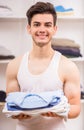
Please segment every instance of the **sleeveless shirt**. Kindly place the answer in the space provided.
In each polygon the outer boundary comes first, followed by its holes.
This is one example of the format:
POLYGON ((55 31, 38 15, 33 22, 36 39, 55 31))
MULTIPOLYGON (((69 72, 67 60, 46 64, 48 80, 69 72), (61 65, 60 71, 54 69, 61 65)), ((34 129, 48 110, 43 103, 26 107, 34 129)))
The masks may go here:
MULTIPOLYGON (((31 72, 30 72, 28 67, 29 57, 28 59, 29 55, 29 52, 25 53, 22 59, 18 72, 17 77, 20 88, 21 91, 24 92, 37 93, 47 91, 52 91, 61 90, 59 89, 63 90, 63 84, 59 77, 58 73, 58 69, 61 56, 61 53, 60 53, 56 51, 53 56, 50 63, 45 71, 40 74, 36 75, 31 74, 31 72)), ((29 119, 24 119, 20 121, 18 121, 18 122, 16 130, 66 130, 65 127, 65 123, 63 119, 64 118, 54 117, 46 117, 39 115, 34 117, 33 117, 29 119)))

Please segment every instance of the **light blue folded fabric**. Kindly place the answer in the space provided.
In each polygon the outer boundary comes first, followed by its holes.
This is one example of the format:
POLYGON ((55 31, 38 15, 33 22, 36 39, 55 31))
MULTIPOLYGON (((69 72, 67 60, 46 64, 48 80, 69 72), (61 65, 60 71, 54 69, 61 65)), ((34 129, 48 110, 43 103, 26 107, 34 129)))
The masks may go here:
POLYGON ((63 95, 63 91, 52 91, 48 92, 43 92, 38 94, 32 93, 19 92, 15 92, 9 93, 6 99, 6 101, 9 106, 15 106, 21 108, 29 109, 42 108, 53 106, 59 103, 60 101, 61 96, 63 95))
POLYGON ((66 12, 73 11, 73 9, 72 8, 68 8, 68 9, 65 8, 61 5, 56 6, 54 7, 57 12, 66 12))

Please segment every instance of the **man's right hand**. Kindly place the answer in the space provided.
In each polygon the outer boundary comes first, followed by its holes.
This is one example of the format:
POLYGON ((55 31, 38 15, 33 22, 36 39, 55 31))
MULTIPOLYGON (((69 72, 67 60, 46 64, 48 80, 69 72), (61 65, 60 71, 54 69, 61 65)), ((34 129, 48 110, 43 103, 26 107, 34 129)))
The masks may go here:
POLYGON ((28 115, 22 113, 18 115, 13 115, 12 118, 15 119, 21 120, 26 119, 30 119, 31 117, 32 116, 28 115))

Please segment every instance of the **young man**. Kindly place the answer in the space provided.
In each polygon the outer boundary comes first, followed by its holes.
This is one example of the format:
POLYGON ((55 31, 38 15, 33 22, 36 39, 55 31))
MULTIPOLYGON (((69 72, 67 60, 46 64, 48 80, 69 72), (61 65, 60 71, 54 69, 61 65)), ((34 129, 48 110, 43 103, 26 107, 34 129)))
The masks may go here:
MULTIPOLYGON (((30 8, 27 12, 28 23, 27 28, 27 29, 30 35, 31 33, 32 38, 32 42, 33 46, 30 52, 25 53, 24 55, 14 59, 8 65, 6 73, 7 82, 7 86, 6 90, 7 94, 11 92, 17 92, 15 91, 25 92, 31 92, 36 93, 49 91, 62 90, 67 98, 70 105, 70 110, 68 114, 68 118, 74 118, 78 116, 80 112, 80 79, 79 72, 75 64, 69 60, 69 59, 62 55, 58 52, 53 50, 51 46, 51 41, 52 37, 56 32, 57 31, 56 22, 57 17, 53 5, 49 3, 37 2, 36 4, 31 7, 30 8)), ((50 112, 47 112, 35 117, 30 117, 32 116, 28 115, 21 114, 17 116, 13 116, 14 119, 18 119, 18 124, 16 129, 19 130, 66 130, 65 128, 64 121, 63 117, 59 116, 54 113, 50 112)))

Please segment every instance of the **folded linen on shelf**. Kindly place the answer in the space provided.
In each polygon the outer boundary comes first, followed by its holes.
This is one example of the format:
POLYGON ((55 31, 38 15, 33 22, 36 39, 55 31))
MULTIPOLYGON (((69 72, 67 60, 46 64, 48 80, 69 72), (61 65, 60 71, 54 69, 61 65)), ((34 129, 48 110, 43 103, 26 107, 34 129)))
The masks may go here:
POLYGON ((67 117, 70 107, 70 106, 67 99, 63 94, 62 91, 55 91, 51 92, 43 92, 39 94, 35 94, 20 92, 15 92, 11 93, 7 96, 5 106, 3 110, 4 113, 8 116, 17 115, 21 113, 22 113, 34 116, 45 112, 52 111, 50 112, 55 112, 55 113, 64 117, 67 117))
POLYGON ((52 48, 57 51, 58 51, 67 57, 82 57, 82 55, 80 51, 80 45, 78 44, 73 40, 66 38, 53 38, 51 44, 52 48))
POLYGON ((9 50, 5 47, 0 45, 0 60, 8 59, 12 59, 15 58, 15 57, 10 50, 9 50))
POLYGON ((54 7, 57 13, 57 15, 73 15, 74 13, 74 9, 72 8, 66 8, 62 5, 59 5, 54 7))
POLYGON ((6 96, 6 92, 4 90, 0 90, 0 102, 5 102, 6 96))
POLYGON ((52 45, 55 46, 62 46, 71 47, 75 47, 80 48, 80 45, 73 40, 72 39, 64 38, 53 38, 51 42, 52 45))
POLYGON ((12 9, 9 7, 5 5, 1 4, 0 5, 0 17, 4 17, 13 15, 12 9))
POLYGON ((66 47, 62 46, 56 46, 52 45, 52 47, 53 49, 58 51, 62 53, 63 55, 68 56, 78 57, 82 57, 82 54, 80 53, 80 49, 76 47, 70 47, 64 46, 66 47))

